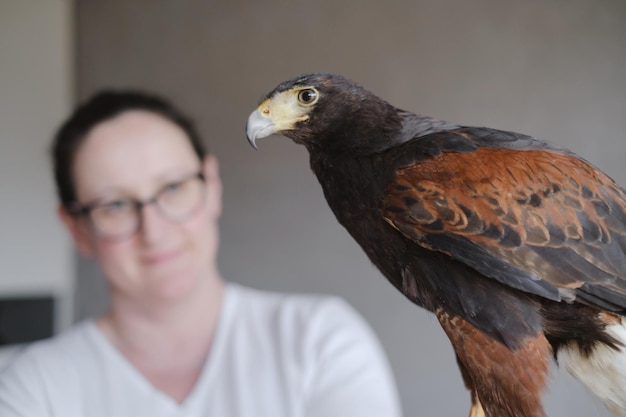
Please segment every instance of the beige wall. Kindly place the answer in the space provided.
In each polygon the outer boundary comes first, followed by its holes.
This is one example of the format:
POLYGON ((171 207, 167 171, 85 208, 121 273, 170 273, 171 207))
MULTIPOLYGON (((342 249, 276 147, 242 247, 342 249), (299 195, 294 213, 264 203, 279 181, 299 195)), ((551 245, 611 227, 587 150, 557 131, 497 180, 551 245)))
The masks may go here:
MULTIPOLYGON (((285 291, 314 291, 338 294, 349 300, 372 324, 390 357, 408 416, 465 416, 469 403, 450 346, 433 316, 414 307, 387 284, 334 219, 309 168, 305 150, 282 138, 265 139, 255 153, 244 137, 245 120, 259 98, 277 83, 300 73, 323 70, 342 73, 362 83, 397 106, 460 123, 491 126, 536 135, 574 149, 626 185, 626 79, 626 3, 622 0, 468 0, 370 1, 230 1, 78 1, 78 92, 82 98, 102 86, 130 86, 154 89, 174 97, 196 117, 210 145, 220 159, 225 189, 225 212, 222 224, 221 270, 228 279, 257 287, 285 291)), ((551 416, 608 416, 603 407, 563 374, 557 374, 547 401, 551 416)), ((90 314, 101 292, 93 266, 82 263, 80 314, 90 314)))
POLYGON ((66 327, 72 320, 72 297, 75 263, 71 246, 55 215, 56 201, 50 173, 48 150, 52 132, 71 105, 73 53, 72 46, 72 5, 70 0, 25 1, 21 0, 1 0, 0 8, 0 296, 43 294, 56 296, 60 301, 57 328, 66 327))

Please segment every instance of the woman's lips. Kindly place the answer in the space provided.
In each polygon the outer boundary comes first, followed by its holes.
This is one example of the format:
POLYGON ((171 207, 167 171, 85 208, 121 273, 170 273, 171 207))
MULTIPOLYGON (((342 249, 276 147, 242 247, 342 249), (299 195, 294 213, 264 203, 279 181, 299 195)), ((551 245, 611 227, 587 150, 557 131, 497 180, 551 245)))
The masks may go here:
POLYGON ((174 259, 178 257, 183 251, 176 249, 175 250, 161 251, 161 252, 144 255, 141 259, 144 264, 150 266, 154 266, 165 263, 174 259))

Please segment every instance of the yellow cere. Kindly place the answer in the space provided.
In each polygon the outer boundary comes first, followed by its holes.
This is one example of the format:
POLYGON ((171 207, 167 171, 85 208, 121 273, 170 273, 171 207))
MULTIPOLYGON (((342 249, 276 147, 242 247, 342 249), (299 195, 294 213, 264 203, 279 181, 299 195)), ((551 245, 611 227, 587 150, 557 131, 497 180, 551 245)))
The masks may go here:
POLYGON ((315 89, 312 87, 301 87, 279 93, 271 98, 264 101, 259 105, 258 110, 261 115, 271 120, 275 127, 275 131, 282 131, 292 129, 296 123, 308 120, 308 114, 312 104, 302 104, 298 99, 299 92, 305 89, 315 89))

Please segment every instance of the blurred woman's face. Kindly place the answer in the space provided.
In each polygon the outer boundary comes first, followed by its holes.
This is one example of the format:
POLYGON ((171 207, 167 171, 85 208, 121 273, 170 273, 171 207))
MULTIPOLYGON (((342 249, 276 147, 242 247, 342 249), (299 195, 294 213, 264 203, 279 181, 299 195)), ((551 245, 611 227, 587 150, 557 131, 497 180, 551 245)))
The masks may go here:
POLYGON ((218 219, 221 212, 221 188, 216 161, 212 156, 200 162, 184 131, 168 120, 156 114, 139 110, 129 111, 97 125, 91 130, 77 153, 72 170, 77 199, 82 204, 98 204, 100 211, 84 218, 66 219, 81 253, 96 258, 108 280, 113 296, 121 296, 141 302, 180 301, 206 280, 216 276, 216 256, 218 244, 218 219), (104 231, 124 228, 129 216, 124 210, 128 210, 132 201, 151 202, 138 209, 138 227, 125 234, 108 235, 97 228, 93 221, 96 214, 104 231), (185 216, 173 219, 167 216, 163 209, 189 203, 178 195, 188 186, 195 186, 202 198, 190 209, 186 208, 185 216), (198 173, 204 173, 204 182, 199 178, 198 173))

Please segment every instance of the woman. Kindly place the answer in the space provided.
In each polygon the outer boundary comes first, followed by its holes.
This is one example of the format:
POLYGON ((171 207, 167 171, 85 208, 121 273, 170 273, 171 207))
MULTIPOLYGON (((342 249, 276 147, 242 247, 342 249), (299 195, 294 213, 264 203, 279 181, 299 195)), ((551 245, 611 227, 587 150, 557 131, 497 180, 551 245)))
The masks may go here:
POLYGON ((98 94, 77 109, 56 134, 54 146, 55 177, 60 201, 59 215, 82 255, 95 258, 106 276, 112 302, 106 315, 82 322, 57 337, 31 345, 0 377, 0 416, 272 416, 396 416, 400 414, 395 388, 387 364, 375 337, 360 317, 343 302, 335 298, 267 293, 224 282, 217 268, 218 221, 221 211, 221 185, 216 158, 207 154, 193 124, 166 100, 142 93, 109 91, 98 94))

